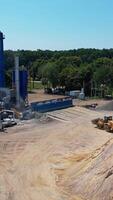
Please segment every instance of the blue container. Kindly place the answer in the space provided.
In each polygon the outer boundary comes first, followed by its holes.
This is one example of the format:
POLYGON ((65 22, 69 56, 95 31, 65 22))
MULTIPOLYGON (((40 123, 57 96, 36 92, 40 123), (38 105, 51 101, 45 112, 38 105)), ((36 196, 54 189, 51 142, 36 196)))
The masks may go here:
POLYGON ((4 59, 3 46, 3 41, 4 37, 2 32, 0 32, 0 87, 5 87, 5 72, 4 59))
MULTIPOLYGON (((20 79, 19 83, 20 95, 20 97, 25 101, 28 95, 28 89, 27 91, 28 85, 28 74, 26 70, 23 70, 19 71, 19 81, 20 79)), ((15 71, 13 71, 13 85, 15 85, 15 71)))
POLYGON ((72 98, 68 97, 61 99, 56 99, 50 100, 39 102, 35 102, 31 103, 32 110, 37 112, 41 112, 42 113, 52 111, 66 108, 74 106, 73 105, 72 98))

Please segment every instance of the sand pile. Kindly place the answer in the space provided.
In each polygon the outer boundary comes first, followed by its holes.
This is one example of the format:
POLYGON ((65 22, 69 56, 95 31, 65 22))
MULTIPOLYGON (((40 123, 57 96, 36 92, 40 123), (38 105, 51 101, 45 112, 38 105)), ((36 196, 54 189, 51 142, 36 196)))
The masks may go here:
MULTIPOLYGON (((69 120, 65 122, 57 122, 53 119, 53 123, 38 123, 34 120, 29 120, 21 126, 18 126, 8 129, 8 134, 0 134, 0 200, 113 200, 113 134, 95 128, 91 123, 91 119, 98 117, 99 112, 93 112, 82 107, 74 107, 58 111, 52 113, 69 120)), ((99 114, 103 116, 103 113, 99 114)))

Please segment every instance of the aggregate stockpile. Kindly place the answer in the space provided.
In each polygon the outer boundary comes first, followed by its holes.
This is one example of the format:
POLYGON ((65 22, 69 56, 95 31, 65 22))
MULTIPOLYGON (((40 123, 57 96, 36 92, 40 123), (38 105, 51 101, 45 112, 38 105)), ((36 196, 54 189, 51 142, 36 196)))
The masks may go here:
POLYGON ((22 126, 13 127, 13 129, 9 129, 9 134, 2 135, 0 138, 0 159, 0 200, 48 200, 112 200, 113 194, 113 135, 95 128, 91 123, 91 119, 98 117, 98 113, 92 111, 81 107, 72 107, 65 110, 52 112, 66 121, 64 122, 53 120, 51 122, 37 125, 37 122, 30 121, 22 126))

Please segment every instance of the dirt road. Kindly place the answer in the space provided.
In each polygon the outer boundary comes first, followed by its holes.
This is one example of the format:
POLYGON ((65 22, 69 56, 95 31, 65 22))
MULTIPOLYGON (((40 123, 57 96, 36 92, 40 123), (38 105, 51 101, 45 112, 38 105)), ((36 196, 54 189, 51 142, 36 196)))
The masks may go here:
POLYGON ((29 93, 28 98, 30 103, 33 102, 38 102, 48 100, 62 98, 66 97, 67 96, 60 95, 56 95, 48 94, 44 93, 44 90, 33 90, 33 92, 31 93, 29 93))
POLYGON ((51 112, 47 114, 53 118, 47 122, 38 122, 35 120, 26 122, 25 124, 21 124, 8 130, 8 133, 0 134, 0 200, 109 200, 113 199, 113 138, 112 134, 95 128, 91 123, 91 119, 104 114, 91 111, 81 107, 74 107, 63 110, 51 112))

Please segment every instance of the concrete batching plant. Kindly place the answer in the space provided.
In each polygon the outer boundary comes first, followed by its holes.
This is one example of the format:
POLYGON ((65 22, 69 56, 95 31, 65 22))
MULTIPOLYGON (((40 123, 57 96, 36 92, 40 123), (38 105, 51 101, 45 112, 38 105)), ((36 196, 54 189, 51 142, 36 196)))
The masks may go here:
MULTIPOLYGON (((20 100, 22 100, 22 102, 25 102, 27 98, 27 91, 28 81, 27 74, 27 70, 24 69, 22 70, 19 69, 19 58, 17 55, 15 58, 15 69, 13 71, 13 76, 12 80, 13 84, 11 85, 15 86, 13 88, 14 92, 13 93, 16 98, 16 102, 14 103, 19 106, 21 102, 20 100)), ((0 30, 0 101, 5 101, 3 100, 7 98, 9 102, 7 103, 10 104, 11 104, 11 96, 12 96, 9 88, 6 88, 5 79, 5 69, 4 58, 4 54, 3 41, 5 37, 4 36, 2 32, 0 30), (10 99, 9 97, 10 95, 10 99)))

